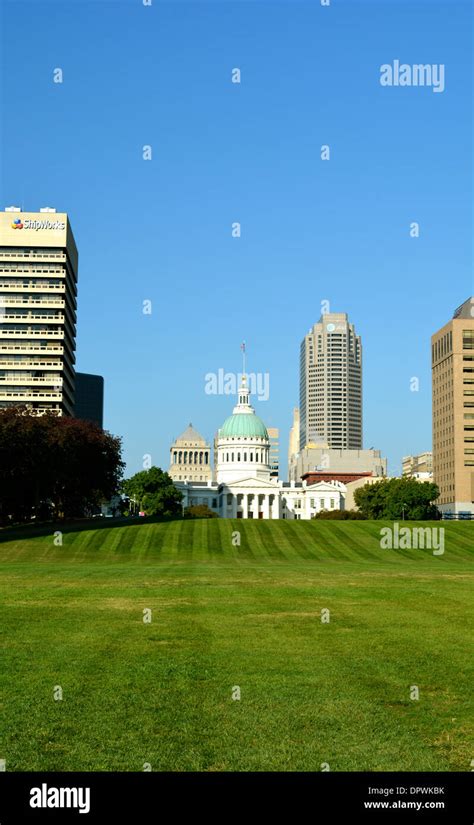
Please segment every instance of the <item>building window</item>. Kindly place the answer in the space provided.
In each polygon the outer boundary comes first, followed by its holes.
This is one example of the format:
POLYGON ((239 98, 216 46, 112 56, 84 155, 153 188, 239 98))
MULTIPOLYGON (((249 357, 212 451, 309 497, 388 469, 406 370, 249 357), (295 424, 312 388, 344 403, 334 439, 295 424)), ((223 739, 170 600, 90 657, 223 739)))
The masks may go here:
POLYGON ((474 349, 474 330, 463 330, 462 332, 463 346, 463 350, 474 349))

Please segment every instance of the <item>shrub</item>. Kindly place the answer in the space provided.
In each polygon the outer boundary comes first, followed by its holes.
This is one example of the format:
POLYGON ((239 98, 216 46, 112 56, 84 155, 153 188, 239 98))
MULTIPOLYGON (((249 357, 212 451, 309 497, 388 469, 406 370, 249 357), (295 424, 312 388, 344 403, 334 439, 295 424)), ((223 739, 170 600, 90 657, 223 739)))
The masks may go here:
POLYGON ((215 518, 219 515, 211 509, 206 505, 193 505, 185 508, 184 514, 184 518, 215 518))
POLYGON ((360 511, 352 510, 322 510, 314 515, 313 518, 317 519, 334 520, 365 520, 366 517, 360 511))

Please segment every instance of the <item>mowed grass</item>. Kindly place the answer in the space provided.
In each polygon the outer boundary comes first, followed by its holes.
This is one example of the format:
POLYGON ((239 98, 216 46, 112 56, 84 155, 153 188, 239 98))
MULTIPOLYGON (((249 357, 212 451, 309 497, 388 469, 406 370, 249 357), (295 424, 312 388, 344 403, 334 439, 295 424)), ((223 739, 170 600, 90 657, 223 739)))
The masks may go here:
POLYGON ((380 522, 261 522, 217 520, 163 523, 96 523, 64 530, 62 547, 54 544, 52 531, 3 531, 0 543, 0 581, 2 642, 0 758, 6 759, 7 770, 105 770, 140 771, 147 762, 153 770, 205 771, 262 770, 319 771, 326 762, 332 771, 470 771, 472 757, 472 651, 474 523, 431 523, 445 528, 445 554, 435 557, 430 550, 380 550, 380 522), (152 610, 152 623, 143 623, 143 609, 152 610), (54 701, 54 687, 62 687, 63 701, 54 701), (321 622, 321 610, 330 610, 330 623, 321 622), (419 687, 419 700, 410 699, 411 686, 419 687), (233 544, 233 531, 240 532, 240 546, 233 544))

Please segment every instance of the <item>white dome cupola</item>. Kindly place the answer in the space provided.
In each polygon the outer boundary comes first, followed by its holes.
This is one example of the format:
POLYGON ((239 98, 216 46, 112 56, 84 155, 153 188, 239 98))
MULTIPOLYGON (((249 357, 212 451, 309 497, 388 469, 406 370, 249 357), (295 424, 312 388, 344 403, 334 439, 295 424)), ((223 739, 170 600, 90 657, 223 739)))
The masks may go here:
POLYGON ((250 390, 247 383, 247 376, 243 374, 238 391, 238 398, 232 414, 224 423, 218 432, 217 447, 217 473, 216 478, 218 483, 224 483, 250 477, 256 477, 266 480, 270 480, 270 443, 268 433, 264 423, 256 414, 250 403, 250 390))

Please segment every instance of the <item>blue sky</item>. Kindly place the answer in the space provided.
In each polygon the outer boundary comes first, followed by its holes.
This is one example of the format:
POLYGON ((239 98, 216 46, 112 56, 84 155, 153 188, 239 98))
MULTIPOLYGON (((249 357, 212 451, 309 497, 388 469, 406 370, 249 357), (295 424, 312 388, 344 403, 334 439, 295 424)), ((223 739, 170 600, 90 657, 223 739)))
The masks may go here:
POLYGON ((128 473, 141 469, 143 454, 167 468, 170 443, 191 421, 209 440, 231 410, 234 398, 204 393, 206 373, 241 369, 239 342, 247 341, 248 371, 270 373, 270 398, 254 404, 267 425, 280 427, 283 468, 292 409, 298 403, 299 345, 327 299, 332 311, 346 311, 362 337, 364 352, 364 446, 382 449, 392 473, 400 473, 401 456, 431 448, 430 335, 450 318, 454 309, 472 293, 472 10, 470 2, 332 0, 330 8, 312 2, 159 2, 145 8, 140 0, 55 2, 2 0, 1 175, 1 207, 14 203, 32 212, 45 204, 69 213, 80 254, 77 369, 105 377, 105 427, 123 436, 128 473), (393 62, 445 64, 446 90, 440 94, 427 87, 381 87, 380 65, 393 62), (331 161, 319 159, 323 143, 331 147, 331 161), (232 68, 241 68, 241 85, 231 83, 232 68), (231 224, 241 222, 241 238, 231 238, 231 224), (420 238, 409 237, 412 221, 420 223, 420 238), (152 161, 142 159, 142 146, 152 145, 152 161), (53 70, 63 70, 63 84, 53 84, 53 70), (152 300, 152 315, 143 315, 143 300, 152 300), (419 392, 410 391, 410 378, 419 378, 419 392))

